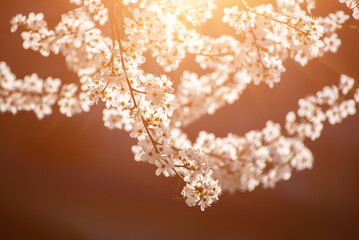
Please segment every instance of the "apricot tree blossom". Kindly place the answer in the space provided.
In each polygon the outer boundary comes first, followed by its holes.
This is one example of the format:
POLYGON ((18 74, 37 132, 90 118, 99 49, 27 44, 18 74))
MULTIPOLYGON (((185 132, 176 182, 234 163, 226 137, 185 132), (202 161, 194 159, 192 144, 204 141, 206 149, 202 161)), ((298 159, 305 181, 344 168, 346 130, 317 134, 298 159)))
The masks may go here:
MULTIPOLYGON (((224 139, 202 130, 195 142, 190 141, 183 128, 206 114, 212 114, 222 107, 237 101, 249 84, 266 84, 270 87, 275 87, 285 69, 284 62, 291 59, 304 66, 311 60, 322 56, 328 52, 336 53, 342 43, 337 33, 350 17, 342 11, 337 11, 324 16, 312 16, 311 12, 315 7, 315 0, 277 0, 276 4, 264 4, 253 6, 243 0, 236 5, 224 8, 222 22, 234 29, 233 34, 214 37, 201 34, 196 30, 196 26, 205 24, 213 16, 212 11, 217 8, 215 0, 70 0, 75 8, 61 16, 61 20, 53 29, 49 29, 43 13, 18 14, 11 19, 11 32, 21 31, 24 48, 37 51, 45 57, 51 54, 60 54, 65 58, 68 68, 78 76, 78 83, 62 84, 60 79, 49 77, 43 80, 35 73, 18 80, 5 62, 0 62, 0 112, 34 111, 39 120, 50 114, 56 102, 60 112, 68 117, 87 111, 95 104, 104 103, 103 116, 104 125, 111 129, 123 129, 138 142, 132 148, 135 160, 154 165, 156 176, 172 177, 176 176, 183 180, 183 188, 180 193, 189 206, 199 205, 202 211, 217 200, 223 191, 251 191, 260 185, 271 188, 280 180, 288 180, 293 170, 311 169, 313 165, 313 155, 303 142, 307 138, 314 140, 320 137, 325 121, 335 124, 356 113, 356 105, 359 101, 359 89, 354 79, 342 73, 338 86, 325 86, 322 90, 298 100, 299 108, 287 113, 285 128, 269 120, 263 130, 251 130, 242 137, 230 132, 224 139), (179 79, 171 79, 168 75, 145 71, 142 66, 150 56, 167 72, 180 71, 179 66, 189 54, 195 57, 195 61, 206 73, 202 74, 188 70, 181 72, 179 79)), ((353 10, 353 18, 358 19, 359 14, 356 0, 340 0, 353 10)))

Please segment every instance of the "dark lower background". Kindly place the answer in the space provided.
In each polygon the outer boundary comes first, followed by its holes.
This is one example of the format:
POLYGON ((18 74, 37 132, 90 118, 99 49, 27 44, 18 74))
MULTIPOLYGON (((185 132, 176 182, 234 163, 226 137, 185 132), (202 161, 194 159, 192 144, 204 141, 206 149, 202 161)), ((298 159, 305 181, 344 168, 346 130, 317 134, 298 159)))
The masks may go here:
MULTIPOLYGON (((314 142, 307 142, 315 157, 314 169, 295 173, 289 181, 281 182, 273 189, 257 189, 250 193, 222 194, 220 201, 204 212, 197 208, 190 208, 181 200, 176 200, 178 180, 155 176, 153 166, 135 162, 130 149, 135 142, 126 132, 108 130, 102 125, 101 106, 96 106, 88 113, 69 118, 59 114, 56 108, 54 114, 40 121, 32 113, 22 112, 14 116, 9 113, 0 115, 0 239, 359 239, 359 148, 359 114, 346 120, 341 124, 334 126, 326 124, 322 137, 314 142)), ((225 107, 212 116, 207 116, 188 127, 186 131, 193 140, 202 128, 223 137, 229 132, 243 134, 249 130, 263 128, 267 119, 283 123, 286 113, 297 108, 297 100, 320 89, 325 85, 337 84, 340 73, 345 73, 359 80, 359 30, 345 27, 339 34, 345 41, 338 54, 327 54, 323 59, 312 61, 305 69, 292 62, 286 62, 287 71, 283 76, 282 81, 272 89, 265 86, 250 86, 237 103, 225 107)), ((37 71, 42 79, 48 76, 59 77, 68 82, 75 82, 77 77, 67 71, 62 56, 42 57, 35 52, 22 50, 19 33, 9 34, 9 20, 14 14, 43 11, 51 23, 55 23, 68 7, 67 1, 60 0, 44 1, 8 0, 0 10, 0 61, 6 61, 18 78, 37 71)), ((334 0, 329 2, 322 0, 319 5, 324 14, 336 8, 346 9, 334 0)), ((202 31, 209 31, 204 26, 202 31)))

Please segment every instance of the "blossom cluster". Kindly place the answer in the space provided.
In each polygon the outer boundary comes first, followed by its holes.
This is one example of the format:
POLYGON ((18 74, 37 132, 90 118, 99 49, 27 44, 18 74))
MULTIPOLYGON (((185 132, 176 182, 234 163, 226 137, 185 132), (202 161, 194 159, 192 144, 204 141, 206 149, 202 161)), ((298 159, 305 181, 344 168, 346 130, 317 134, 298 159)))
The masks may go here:
POLYGON ((339 2, 344 3, 346 4, 348 8, 352 9, 353 13, 353 18, 354 18, 358 20, 359 18, 359 4, 358 0, 339 0, 339 2))
POLYGON ((341 75, 339 87, 335 86, 325 86, 322 90, 317 92, 315 96, 313 95, 307 97, 299 100, 299 108, 296 115, 295 112, 289 112, 286 117, 286 128, 289 134, 298 136, 300 138, 306 137, 314 140, 320 137, 323 127, 323 122, 327 120, 333 125, 340 122, 347 117, 356 113, 356 105, 359 101, 359 88, 354 88, 355 80, 345 75, 341 75), (296 119, 298 115, 299 119, 296 119))
POLYGON ((35 73, 29 76, 25 76, 24 79, 17 79, 5 62, 0 62, 0 111, 5 112, 9 111, 15 114, 19 111, 25 110, 26 111, 34 111, 37 117, 41 119, 45 116, 52 113, 52 107, 56 102, 59 89, 61 83, 60 79, 49 77, 45 80, 39 78, 39 76, 35 73))
POLYGON ((271 5, 261 5, 255 8, 249 8, 241 11, 238 6, 224 9, 225 14, 223 20, 235 29, 237 34, 246 36, 242 41, 226 35, 216 38, 195 35, 189 45, 188 52, 196 55, 196 60, 202 68, 212 72, 201 76, 194 72, 184 71, 176 93, 179 97, 179 107, 174 114, 174 122, 179 126, 187 125, 207 113, 212 114, 227 103, 232 103, 239 98, 242 93, 250 83, 258 84, 264 82, 271 87, 280 80, 280 76, 285 70, 283 63, 290 57, 303 66, 310 60, 321 56, 328 51, 336 52, 341 43, 336 32, 350 17, 342 11, 332 13, 325 17, 321 17, 314 20, 303 11, 299 11, 299 4, 295 15, 288 15, 289 8, 283 8, 281 12, 276 12, 271 5))
POLYGON ((213 10, 217 8, 214 0, 191 1, 187 0, 126 0, 120 1, 82 0, 70 0, 77 8, 63 14, 54 29, 49 29, 42 13, 18 14, 11 21, 11 32, 22 30, 23 48, 40 52, 45 57, 52 53, 63 55, 69 69, 78 76, 79 82, 62 84, 59 79, 49 78, 42 80, 35 74, 18 81, 5 62, 0 62, 0 108, 2 112, 8 111, 15 113, 20 110, 33 110, 39 118, 52 113, 51 107, 57 102, 60 112, 69 117, 81 112, 89 111, 92 104, 104 103, 103 117, 104 125, 111 129, 124 129, 133 138, 137 139, 137 144, 132 147, 135 160, 155 165, 155 174, 167 177, 176 176, 183 180, 182 197, 189 206, 198 205, 203 210, 217 200, 222 191, 250 191, 261 184, 265 187, 273 187, 277 181, 289 179, 293 169, 301 170, 313 167, 313 155, 303 142, 305 138, 319 138, 325 119, 334 124, 355 113, 355 102, 359 102, 359 90, 354 88, 355 80, 342 74, 339 87, 329 85, 315 95, 300 100, 297 115, 293 112, 288 113, 285 126, 289 136, 282 134, 280 125, 269 120, 264 129, 250 131, 242 137, 232 133, 223 139, 202 131, 193 144, 181 129, 206 114, 213 114, 220 108, 237 100, 249 84, 264 83, 271 87, 281 80, 281 75, 285 70, 284 62, 291 58, 303 66, 313 59, 322 56, 327 52, 336 52, 342 43, 337 32, 350 17, 341 10, 327 16, 312 18, 311 11, 315 6, 315 0, 277 0, 277 9, 270 4, 251 7, 243 0, 242 5, 224 9, 222 21, 233 29, 233 34, 216 37, 200 34, 196 26, 205 24, 213 15, 213 10), (151 56, 166 73, 179 71, 181 63, 188 56, 192 55, 204 74, 187 70, 181 73, 179 79, 172 79, 168 76, 145 71, 143 66, 151 56), (101 29, 112 29, 106 36, 101 29))
POLYGON ((201 148, 209 157, 210 164, 215 176, 221 184, 222 189, 230 192, 241 191, 251 191, 260 184, 266 187, 273 187, 278 180, 288 180, 291 176, 291 172, 293 168, 300 170, 312 167, 313 159, 312 153, 307 149, 300 138, 289 138, 282 135, 280 125, 272 122, 268 121, 265 128, 260 131, 253 130, 247 133, 242 137, 230 133, 226 138, 219 138, 212 134, 201 132, 196 141, 195 146, 201 148))
POLYGON ((60 91, 61 79, 49 77, 44 80, 40 78, 36 73, 24 77, 24 79, 17 79, 5 62, 0 62, 0 108, 1 112, 6 112, 8 111, 15 114, 19 111, 33 111, 40 120, 45 116, 52 114, 52 106, 57 102, 61 113, 69 117, 70 117, 77 113, 89 111, 90 107, 86 93, 82 92, 76 96, 76 92, 78 88, 75 84, 65 84, 62 86, 60 91))

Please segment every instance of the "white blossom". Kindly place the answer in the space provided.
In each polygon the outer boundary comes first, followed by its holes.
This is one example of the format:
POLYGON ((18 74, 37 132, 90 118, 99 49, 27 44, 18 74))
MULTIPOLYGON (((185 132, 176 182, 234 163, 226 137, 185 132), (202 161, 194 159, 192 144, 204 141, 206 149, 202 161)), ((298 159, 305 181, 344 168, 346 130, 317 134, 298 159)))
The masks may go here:
MULTIPOLYGON (((242 136, 233 133, 221 138, 201 130, 195 142, 191 142, 182 128, 206 114, 213 114, 224 105, 234 103, 251 83, 258 84, 264 83, 272 88, 280 81, 285 69, 284 63, 291 58, 302 66, 328 52, 336 53, 342 43, 337 31, 350 18, 341 10, 322 17, 313 17, 311 12, 315 6, 315 0, 277 0, 277 8, 268 3, 253 7, 243 0, 241 6, 226 6, 223 10, 222 22, 233 28, 233 34, 215 37, 200 33, 197 27, 206 24, 217 7, 214 0, 160 0, 156 1, 146 0, 105 1, 99 0, 70 0, 75 8, 61 15, 61 19, 53 29, 49 28, 43 13, 18 14, 11 19, 11 32, 20 31, 23 48, 37 51, 45 57, 51 54, 61 54, 65 59, 68 68, 78 76, 78 82, 67 82, 61 85, 61 79, 49 77, 43 80, 35 73, 18 80, 4 61, 0 63, 0 111, 15 113, 22 110, 35 112, 39 120, 52 113, 52 106, 57 102, 60 112, 68 117, 90 110, 90 106, 101 103, 103 107, 102 117, 106 128, 126 130, 138 143, 131 147, 135 160, 154 165, 156 176, 177 177, 182 180, 183 188, 180 193, 188 206, 199 206, 202 211, 217 201, 222 191, 253 191, 257 186, 274 187, 279 180, 289 180, 293 170, 312 169, 314 156, 304 144, 306 138, 314 140, 320 137, 326 119, 331 124, 335 124, 356 113, 356 105, 359 101, 359 91, 354 79, 342 74, 339 86, 326 86, 321 90, 298 100, 299 108, 288 113, 285 119, 286 133, 282 133, 280 124, 268 120, 263 130, 250 130, 242 136), (193 62, 202 70, 196 72, 191 68, 183 70, 183 60, 193 56, 193 62), (163 71, 154 73, 146 64, 152 57, 163 71)), ((359 17, 358 0, 338 0, 352 9, 354 19, 359 17)))

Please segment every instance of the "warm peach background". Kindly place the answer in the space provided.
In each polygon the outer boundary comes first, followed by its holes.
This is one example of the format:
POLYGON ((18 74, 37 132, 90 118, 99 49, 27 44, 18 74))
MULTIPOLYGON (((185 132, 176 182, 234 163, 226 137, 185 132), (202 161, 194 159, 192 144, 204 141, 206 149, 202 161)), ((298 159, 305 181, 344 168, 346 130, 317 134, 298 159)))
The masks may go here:
MULTIPOLYGON (((219 202, 205 212, 201 212, 199 208, 190 208, 181 200, 174 200, 179 179, 173 178, 155 177, 153 166, 133 161, 130 147, 135 141, 124 132, 107 130, 102 124, 101 106, 96 106, 88 113, 66 118, 55 109, 55 114, 38 121, 33 113, 22 112, 15 116, 8 113, 0 115, 0 239, 304 239, 359 239, 359 126, 359 114, 345 120, 342 124, 334 126, 326 124, 322 137, 315 142, 307 142, 315 157, 314 169, 310 171, 295 172, 289 181, 280 183, 273 189, 266 190, 259 188, 250 193, 223 194, 219 202)), ((244 134, 247 130, 263 128, 267 119, 283 123, 286 112, 297 108, 297 100, 320 89, 325 85, 337 84, 340 72, 359 79, 359 31, 345 28, 338 33, 345 41, 338 54, 328 54, 322 59, 313 61, 304 68, 293 62, 286 62, 287 71, 283 76, 281 82, 273 89, 263 86, 250 86, 237 103, 222 109, 212 116, 207 116, 185 129, 193 140, 202 128, 223 137, 229 132, 244 134)), ((77 77, 67 71, 62 56, 43 57, 29 50, 22 50, 20 33, 10 34, 9 19, 16 14, 43 11, 53 25, 69 7, 66 0, 8 0, 0 10, 0 61, 6 61, 18 77, 37 72, 43 79, 48 76, 59 77, 67 82, 75 82, 77 77)), ((318 14, 346 8, 335 0, 321 0, 318 14)), ((202 28, 203 32, 219 35, 223 31, 228 32, 229 28, 223 27, 217 28, 213 22, 202 28)), ((221 3, 231 5, 229 0, 221 3)))

